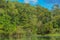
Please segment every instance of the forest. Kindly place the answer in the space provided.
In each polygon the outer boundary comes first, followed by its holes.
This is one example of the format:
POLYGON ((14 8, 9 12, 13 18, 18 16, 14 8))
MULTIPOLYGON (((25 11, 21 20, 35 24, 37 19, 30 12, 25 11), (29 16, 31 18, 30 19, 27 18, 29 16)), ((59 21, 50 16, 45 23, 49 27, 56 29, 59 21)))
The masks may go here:
POLYGON ((57 4, 53 5, 52 9, 50 10, 48 10, 48 9, 41 6, 40 5, 32 6, 30 4, 24 3, 26 4, 15 1, 12 1, 0 0, 0 37, 16 37, 20 38, 25 36, 29 37, 27 36, 36 35, 41 35, 54 34, 60 34, 60 5, 57 4))

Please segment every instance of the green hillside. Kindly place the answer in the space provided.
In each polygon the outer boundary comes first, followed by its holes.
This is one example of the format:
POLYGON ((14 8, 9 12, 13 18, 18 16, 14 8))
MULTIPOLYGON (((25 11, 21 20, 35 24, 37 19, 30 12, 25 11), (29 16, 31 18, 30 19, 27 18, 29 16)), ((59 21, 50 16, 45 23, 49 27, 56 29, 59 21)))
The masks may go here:
POLYGON ((55 4, 51 10, 49 10, 45 8, 38 5, 36 6, 32 6, 29 4, 25 4, 14 1, 10 1, 2 0, 0 2, 0 35, 5 37, 9 37, 7 36, 12 37, 17 36, 15 37, 20 36, 18 37, 22 36, 26 36, 35 35, 40 35, 53 34, 57 33, 58 35, 60 32, 60 8, 58 4, 55 4))

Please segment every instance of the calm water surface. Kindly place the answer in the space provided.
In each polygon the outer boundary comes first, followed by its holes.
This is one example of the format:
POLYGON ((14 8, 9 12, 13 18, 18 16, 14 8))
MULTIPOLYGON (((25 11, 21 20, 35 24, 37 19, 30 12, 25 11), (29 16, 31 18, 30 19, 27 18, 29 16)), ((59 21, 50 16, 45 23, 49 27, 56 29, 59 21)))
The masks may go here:
POLYGON ((36 36, 32 37, 28 37, 18 38, 10 38, 12 37, 8 38, 7 37, 1 38, 0 36, 0 40, 60 40, 60 36, 55 37, 43 36, 34 37, 36 36))

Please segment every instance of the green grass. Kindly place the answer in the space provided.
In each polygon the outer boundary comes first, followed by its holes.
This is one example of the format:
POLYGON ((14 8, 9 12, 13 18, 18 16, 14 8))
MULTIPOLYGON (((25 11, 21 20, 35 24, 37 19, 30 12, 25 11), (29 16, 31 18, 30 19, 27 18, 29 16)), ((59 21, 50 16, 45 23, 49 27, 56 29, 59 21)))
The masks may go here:
POLYGON ((39 35, 35 35, 38 36, 60 36, 60 33, 56 33, 55 34, 51 34, 39 35))
POLYGON ((60 36, 60 34, 58 33, 54 33, 56 34, 47 34, 43 36, 60 36))

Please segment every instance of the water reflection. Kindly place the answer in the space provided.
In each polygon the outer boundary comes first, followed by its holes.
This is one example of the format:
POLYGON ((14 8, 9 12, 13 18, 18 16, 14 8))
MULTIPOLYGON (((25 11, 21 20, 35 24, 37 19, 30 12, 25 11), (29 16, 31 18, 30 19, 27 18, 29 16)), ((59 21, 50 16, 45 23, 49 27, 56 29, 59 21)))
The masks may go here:
POLYGON ((18 39, 16 38, 11 38, 3 37, 5 38, 0 37, 0 40, 60 40, 60 36, 56 37, 44 36, 40 36, 36 37, 35 36, 28 38, 26 37, 18 39))

